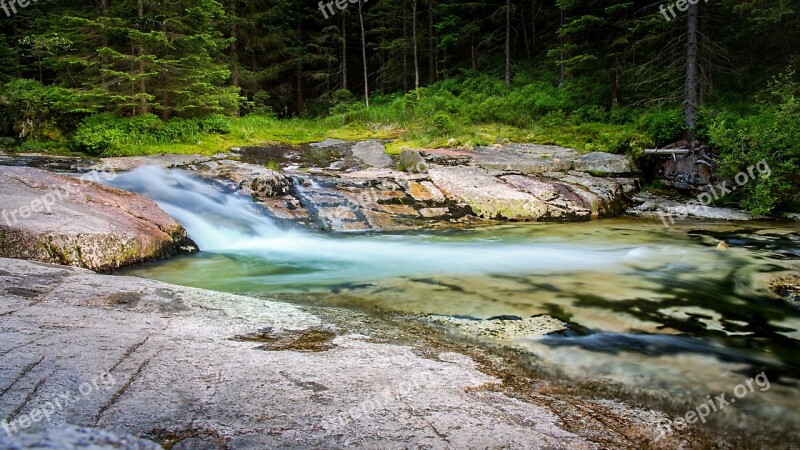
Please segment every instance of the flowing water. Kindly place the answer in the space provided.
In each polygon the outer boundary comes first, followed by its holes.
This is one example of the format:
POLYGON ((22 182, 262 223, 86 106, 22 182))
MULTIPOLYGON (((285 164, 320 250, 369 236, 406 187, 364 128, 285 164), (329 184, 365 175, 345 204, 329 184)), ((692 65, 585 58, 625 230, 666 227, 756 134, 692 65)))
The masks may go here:
POLYGON ((183 225, 202 252, 132 269, 125 273, 181 285, 280 298, 302 303, 351 307, 369 311, 405 315, 435 314, 484 319, 502 315, 529 316, 546 313, 570 323, 570 332, 516 341, 538 365, 570 379, 611 383, 637 393, 664 397, 692 408, 723 392, 730 399, 736 386, 763 371, 770 384, 759 384, 736 404, 716 413, 714 419, 736 421, 739 427, 756 426, 766 420, 783 422, 787 430, 800 423, 800 310, 766 292, 764 281, 771 275, 800 268, 800 229, 772 224, 729 225, 697 224, 665 228, 653 220, 614 219, 572 224, 518 224, 446 232, 343 236, 279 228, 250 200, 177 171, 145 168, 115 178, 113 185, 149 196, 183 225), (732 246, 727 252, 715 249, 722 239, 732 246))

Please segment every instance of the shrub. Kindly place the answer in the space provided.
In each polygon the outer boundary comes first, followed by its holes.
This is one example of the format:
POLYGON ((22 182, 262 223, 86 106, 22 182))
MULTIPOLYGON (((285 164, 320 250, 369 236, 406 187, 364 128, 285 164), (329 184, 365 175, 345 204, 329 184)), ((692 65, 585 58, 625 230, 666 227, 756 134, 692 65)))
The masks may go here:
POLYGON ((58 139, 63 132, 70 131, 87 115, 95 110, 84 105, 91 104, 90 98, 92 94, 81 94, 66 88, 55 86, 46 86, 35 80, 21 79, 16 79, 4 84, 0 104, 8 111, 9 119, 16 133, 25 138, 44 139, 58 139))
POLYGON ((765 214, 798 199, 792 199, 792 193, 796 195, 798 179, 797 174, 800 169, 800 104, 797 97, 800 92, 800 84, 793 80, 794 72, 787 72, 770 83, 765 100, 757 114, 751 114, 743 117, 723 112, 710 124, 708 132, 711 144, 720 152, 721 176, 732 180, 739 172, 746 172, 749 167, 755 166, 762 160, 768 164, 771 174, 767 177, 756 176, 734 193, 741 205, 756 214, 765 214))
POLYGON ((657 146, 662 146, 674 142, 682 137, 687 132, 682 111, 678 109, 673 108, 671 109, 655 110, 647 111, 641 114, 637 123, 638 128, 650 135, 657 146))

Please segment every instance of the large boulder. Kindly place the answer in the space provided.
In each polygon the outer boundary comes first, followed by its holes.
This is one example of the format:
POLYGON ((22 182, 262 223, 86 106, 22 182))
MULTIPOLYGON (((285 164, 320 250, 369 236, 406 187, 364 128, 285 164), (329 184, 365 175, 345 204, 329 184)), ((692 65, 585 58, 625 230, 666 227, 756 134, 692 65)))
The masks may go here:
POLYGON ((178 252, 180 247, 187 244, 187 236, 184 228, 146 197, 102 185, 85 176, 81 179, 52 173, 34 168, 2 167, 0 171, 0 250, 0 256, 41 261, 105 271, 170 256, 178 252))

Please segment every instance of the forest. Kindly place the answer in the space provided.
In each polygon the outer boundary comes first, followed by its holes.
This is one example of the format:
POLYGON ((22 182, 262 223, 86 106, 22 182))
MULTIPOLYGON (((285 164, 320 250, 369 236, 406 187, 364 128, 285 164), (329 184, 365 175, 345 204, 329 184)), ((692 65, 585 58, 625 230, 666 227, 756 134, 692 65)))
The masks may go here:
POLYGON ((726 199, 758 214, 797 210, 800 161, 800 0, 679 0, 675 2, 608 0, 369 0, 318 2, 311 0, 174 0, 166 3, 146 0, 37 1, 4 0, 0 9, 0 135, 15 151, 78 152, 104 156, 170 152, 215 154, 226 146, 270 142, 302 143, 326 137, 391 139, 390 152, 406 147, 474 147, 506 142, 555 144, 587 151, 599 150, 641 156, 643 149, 676 145, 707 148, 714 154, 723 177, 764 159, 769 163, 773 174, 726 199))

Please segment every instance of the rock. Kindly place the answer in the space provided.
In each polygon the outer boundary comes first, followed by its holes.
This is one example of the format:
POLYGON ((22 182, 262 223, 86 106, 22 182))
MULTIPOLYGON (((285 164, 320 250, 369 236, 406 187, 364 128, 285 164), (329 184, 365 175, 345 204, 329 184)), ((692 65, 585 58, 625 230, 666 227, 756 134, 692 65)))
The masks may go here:
POLYGON ((347 144, 347 141, 336 139, 326 139, 323 141, 310 144, 310 146, 318 148, 327 148, 343 146, 347 144))
POLYGON ((721 241, 717 244, 716 249, 719 250, 729 250, 730 248, 730 247, 725 241, 721 241))
POLYGON ((578 171, 588 172, 597 175, 619 175, 632 173, 634 170, 631 160, 627 156, 611 154, 602 152, 593 152, 584 155, 573 161, 573 168, 578 171))
POLYGON ((355 157, 368 167, 375 168, 390 168, 393 166, 391 158, 385 153, 385 146, 381 142, 373 140, 367 141, 359 142, 352 146, 351 151, 354 157, 355 157))
POLYGON ((184 155, 177 154, 173 155, 142 156, 124 157, 115 157, 103 158, 97 163, 89 168, 91 170, 105 172, 111 172, 130 171, 141 167, 150 166, 158 166, 167 169, 178 168, 182 168, 207 162, 212 160, 211 157, 195 155, 184 155))
POLYGON ((513 220, 527 220, 534 221, 547 214, 547 204, 532 195, 520 191, 492 176, 486 171, 476 168, 454 167, 438 167, 430 169, 429 174, 435 185, 451 199, 468 205, 477 216, 490 219, 499 218, 513 220))
POLYGON ((788 220, 797 221, 795 222, 800 222, 800 213, 788 213, 784 215, 788 220))
POLYGON ((411 174, 393 169, 385 168, 371 168, 368 169, 344 173, 339 176, 344 179, 352 179, 364 182, 364 181, 388 179, 401 181, 414 180, 423 180, 428 179, 428 176, 424 174, 411 174))
POLYGON ((548 172, 565 172, 570 169, 573 160, 578 157, 578 153, 574 150, 556 146, 525 144, 511 144, 497 148, 479 147, 472 152, 474 165, 491 171, 510 172, 516 172, 524 174, 542 174, 548 172))
POLYGON ((536 197, 547 205, 547 212, 538 219, 541 220, 591 220, 594 211, 593 204, 597 201, 596 197, 578 187, 552 180, 529 177, 518 175, 508 175, 500 178, 520 190, 536 197))
POLYGON ((38 433, 26 433, 10 436, 0 435, 0 447, 10 450, 36 449, 43 450, 127 450, 162 450, 161 446, 151 441, 146 440, 127 434, 112 433, 101 429, 66 425, 61 427, 38 433))
POLYGON ((3 207, 0 223, 0 256, 34 260, 107 271, 147 261, 168 257, 178 252, 187 240, 186 231, 152 201, 145 197, 92 182, 31 168, 2 167, 0 171, 0 203, 3 207))
POLYGON ((222 160, 202 165, 196 172, 206 177, 226 179, 232 181, 244 193, 252 196, 259 200, 264 200, 271 197, 289 194, 293 188, 293 183, 288 177, 281 173, 258 165, 229 160, 222 160))
POLYGON ((17 141, 16 138, 12 137, 0 137, 0 146, 3 147, 10 147, 16 145, 17 141))
POLYGON ((459 332, 477 337, 486 337, 499 340, 510 341, 520 338, 526 338, 536 336, 542 336, 555 332, 567 330, 566 324, 550 316, 544 315, 522 319, 518 317, 503 316, 486 320, 459 318, 444 316, 429 316, 426 320, 430 322, 452 328, 459 332))
POLYGON ((769 282, 769 287, 772 292, 784 299, 788 301, 796 307, 800 307, 800 276, 795 274, 790 274, 781 276, 774 279, 769 282))
POLYGON ((747 221, 753 219, 748 213, 729 208, 723 208, 701 205, 696 199, 681 201, 675 200, 649 193, 640 193, 632 199, 639 204, 627 210, 630 215, 658 217, 668 226, 688 217, 701 219, 747 221))
POLYGON ((621 178, 606 178, 593 176, 586 173, 575 171, 571 171, 566 175, 556 175, 560 181, 582 187, 591 194, 584 197, 591 200, 591 205, 592 217, 596 218, 612 216, 620 214, 625 211, 625 206, 630 203, 627 195, 638 190, 638 183, 635 179, 621 178))
POLYGON ((418 211, 420 215, 425 218, 435 218, 447 216, 450 212, 450 208, 423 208, 418 211))
POLYGON ((408 183, 407 193, 418 202, 430 202, 441 203, 445 201, 446 199, 444 195, 432 182, 428 181, 417 182, 413 181, 408 183))
POLYGON ((423 159, 419 152, 408 149, 404 149, 399 157, 398 162, 399 170, 411 173, 425 173, 428 169, 428 164, 423 159))
POLYGON ((138 278, 97 275, 89 271, 0 258, 0 304, 4 333, 0 343, 0 415, 12 426, 30 425, 23 432, 37 432, 67 423, 111 429, 118 435, 154 436, 176 449, 215 444, 230 448, 382 448, 414 446, 429 448, 630 448, 633 434, 656 429, 658 417, 643 420, 637 410, 620 405, 618 413, 575 396, 541 393, 523 399, 511 397, 500 378, 480 371, 480 365, 468 355, 432 347, 416 348, 350 331, 349 326, 364 332, 364 316, 344 310, 324 310, 326 318, 338 313, 337 326, 315 315, 313 308, 178 286, 138 278), (46 421, 26 421, 50 399, 67 394, 72 401, 67 408, 55 408, 46 421), (103 375, 97 388, 80 388, 103 375))
POLYGON ((419 151, 424 160, 430 163, 442 166, 458 166, 469 165, 472 160, 472 154, 468 152, 450 149, 427 149, 419 151))

